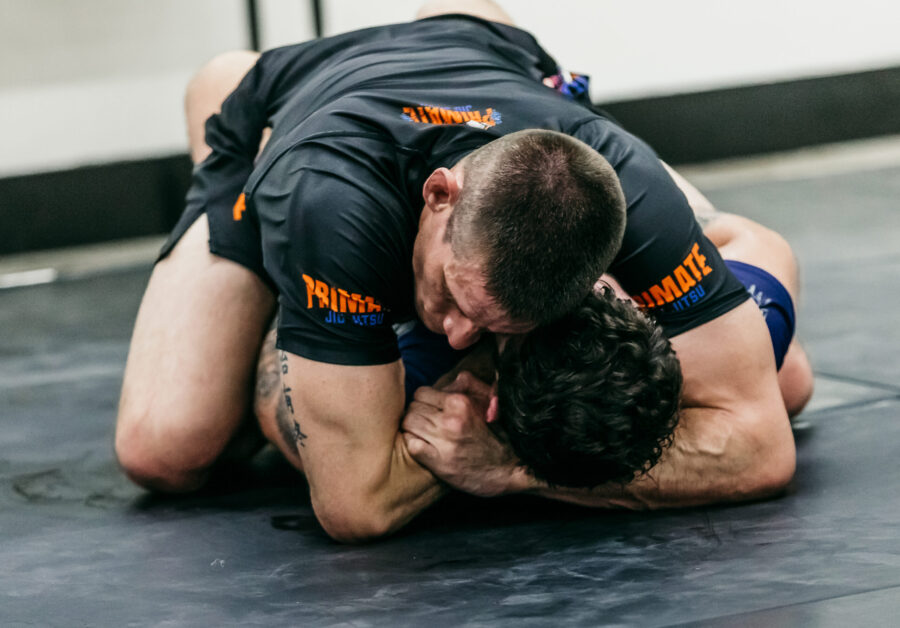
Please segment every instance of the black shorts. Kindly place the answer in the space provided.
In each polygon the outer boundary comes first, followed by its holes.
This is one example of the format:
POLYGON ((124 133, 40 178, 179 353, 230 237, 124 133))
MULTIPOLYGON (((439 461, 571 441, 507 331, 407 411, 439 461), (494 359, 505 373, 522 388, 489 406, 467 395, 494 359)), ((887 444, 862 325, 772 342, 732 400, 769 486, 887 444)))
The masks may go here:
POLYGON ((249 209, 241 209, 240 199, 230 212, 226 213, 221 207, 212 206, 212 211, 188 204, 160 251, 156 263, 168 256, 183 236, 202 214, 206 213, 209 226, 209 250, 212 254, 234 262, 246 268, 258 276, 273 292, 277 292, 273 281, 263 267, 262 252, 258 221, 249 209))

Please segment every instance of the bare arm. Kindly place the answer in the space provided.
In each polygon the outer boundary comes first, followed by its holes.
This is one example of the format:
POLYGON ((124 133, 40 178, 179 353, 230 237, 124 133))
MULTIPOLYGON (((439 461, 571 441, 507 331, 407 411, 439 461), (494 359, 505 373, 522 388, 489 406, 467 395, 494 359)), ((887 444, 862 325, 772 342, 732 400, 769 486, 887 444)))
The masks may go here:
POLYGON ((515 460, 501 442, 491 436, 484 423, 485 403, 477 403, 478 395, 437 392, 417 394, 416 416, 407 416, 404 427, 415 434, 408 437, 411 451, 420 462, 453 486, 483 495, 523 492, 594 507, 640 509, 687 506, 764 497, 782 490, 793 475, 795 462, 793 438, 777 384, 768 336, 755 306, 750 301, 714 321, 674 338, 673 342, 685 373, 684 407, 673 445, 664 453, 659 463, 646 475, 626 485, 605 485, 592 490, 549 487, 535 480, 515 460), (491 460, 505 469, 502 473, 472 464, 473 459, 491 460))
POLYGON ((365 367, 324 364, 282 352, 282 376, 284 401, 290 415, 298 451, 309 483, 313 508, 319 521, 328 534, 338 541, 353 542, 368 540, 394 532, 439 498, 445 491, 431 473, 412 459, 398 430, 403 410, 403 378, 400 363, 365 367))

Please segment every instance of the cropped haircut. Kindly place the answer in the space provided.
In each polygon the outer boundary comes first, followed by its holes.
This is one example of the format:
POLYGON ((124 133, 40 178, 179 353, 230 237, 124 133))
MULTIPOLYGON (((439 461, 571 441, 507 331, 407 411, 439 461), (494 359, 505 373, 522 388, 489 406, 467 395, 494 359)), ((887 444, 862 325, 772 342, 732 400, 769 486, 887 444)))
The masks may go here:
POLYGON ((448 221, 446 237, 455 256, 462 259, 475 259, 481 264, 486 280, 485 289, 512 319, 539 325, 550 322, 575 307, 611 263, 620 247, 625 227, 625 200, 615 171, 599 153, 579 140, 560 133, 544 130, 525 130, 499 138, 468 155, 462 163, 464 178, 459 198, 448 221))
POLYGON ((606 289, 588 296, 573 312, 550 325, 534 330, 519 343, 509 342, 498 358, 498 424, 516 455, 533 476, 553 486, 589 488, 608 482, 626 483, 649 470, 671 442, 677 422, 682 384, 680 365, 662 329, 628 302, 618 300, 612 290, 606 289))

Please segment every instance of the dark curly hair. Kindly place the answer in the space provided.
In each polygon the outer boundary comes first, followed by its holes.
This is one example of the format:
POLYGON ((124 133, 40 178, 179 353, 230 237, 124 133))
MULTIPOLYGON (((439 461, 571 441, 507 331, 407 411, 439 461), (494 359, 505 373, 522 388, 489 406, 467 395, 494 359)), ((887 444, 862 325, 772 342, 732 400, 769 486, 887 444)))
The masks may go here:
POLYGON ((498 424, 516 455, 533 476, 553 486, 592 487, 609 482, 626 483, 650 469, 671 442, 677 421, 682 383, 680 364, 661 328, 626 301, 618 300, 613 291, 606 288, 587 297, 572 313, 547 326, 536 329, 518 342, 509 342, 498 358, 498 424))

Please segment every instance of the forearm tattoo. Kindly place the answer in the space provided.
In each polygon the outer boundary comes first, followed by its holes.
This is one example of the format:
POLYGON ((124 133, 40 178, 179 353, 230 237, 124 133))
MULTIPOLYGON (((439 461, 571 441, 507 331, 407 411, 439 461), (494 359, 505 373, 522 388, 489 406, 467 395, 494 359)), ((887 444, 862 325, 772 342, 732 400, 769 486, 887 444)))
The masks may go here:
POLYGON ((284 405, 280 405, 277 414, 278 425, 282 436, 287 443, 293 442, 298 448, 305 446, 304 442, 308 437, 301 429, 294 410, 291 395, 292 389, 284 384, 284 377, 288 372, 288 360, 286 352, 282 351, 280 355, 283 396, 284 405))

